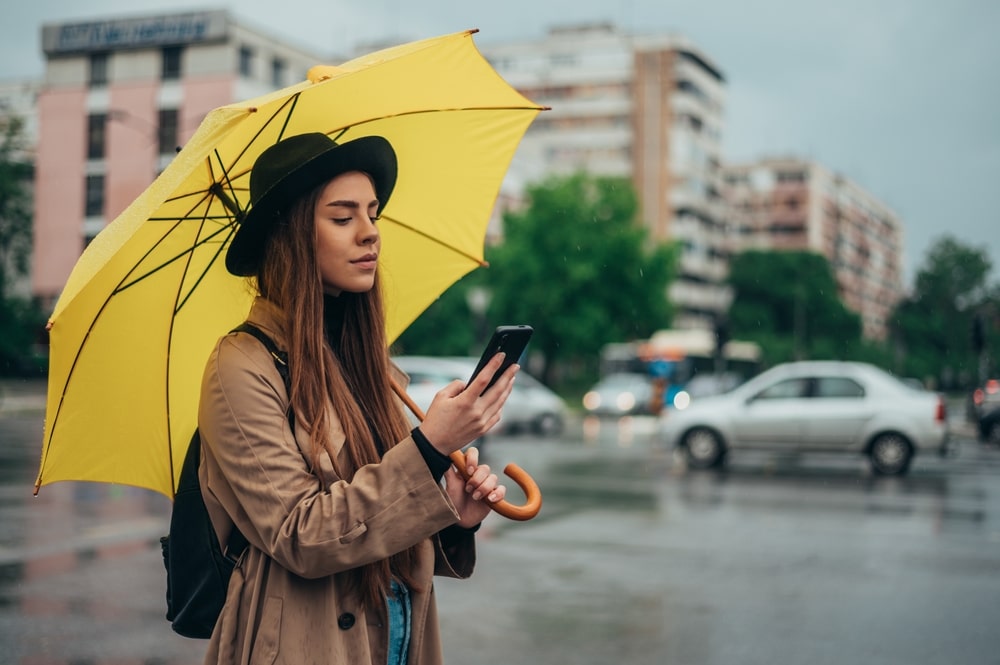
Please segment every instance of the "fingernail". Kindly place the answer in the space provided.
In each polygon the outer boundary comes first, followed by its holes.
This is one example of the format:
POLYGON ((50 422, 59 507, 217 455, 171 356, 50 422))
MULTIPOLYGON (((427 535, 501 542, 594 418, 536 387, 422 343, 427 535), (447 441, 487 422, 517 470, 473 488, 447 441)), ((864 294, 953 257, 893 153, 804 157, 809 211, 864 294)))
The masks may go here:
POLYGON ((496 493, 492 493, 488 496, 488 500, 491 502, 496 502, 498 498, 497 494, 496 493))
POLYGON ((467 474, 471 476, 475 471, 475 467, 471 465, 467 467, 467 474))
POLYGON ((477 491, 473 493, 472 498, 475 500, 479 500, 482 496, 481 492, 477 491))

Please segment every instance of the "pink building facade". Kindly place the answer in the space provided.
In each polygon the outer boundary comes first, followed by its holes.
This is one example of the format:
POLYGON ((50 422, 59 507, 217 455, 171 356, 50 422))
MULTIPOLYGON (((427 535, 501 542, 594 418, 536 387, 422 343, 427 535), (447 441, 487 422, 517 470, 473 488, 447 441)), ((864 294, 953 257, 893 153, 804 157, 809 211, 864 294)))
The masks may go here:
POLYGON ((827 258, 837 280, 840 298, 846 307, 861 316, 864 337, 881 341, 887 337, 890 314, 903 295, 902 278, 903 237, 902 224, 894 212, 857 184, 812 162, 792 158, 775 159, 725 167, 725 197, 731 209, 733 253, 749 249, 804 250, 816 252, 827 258))
POLYGON ((212 109, 301 81, 309 67, 330 61, 241 24, 225 11, 194 12, 44 25, 41 33, 46 60, 45 78, 37 99, 37 124, 34 239, 32 263, 32 292, 46 303, 53 304, 86 244, 147 188, 212 109))

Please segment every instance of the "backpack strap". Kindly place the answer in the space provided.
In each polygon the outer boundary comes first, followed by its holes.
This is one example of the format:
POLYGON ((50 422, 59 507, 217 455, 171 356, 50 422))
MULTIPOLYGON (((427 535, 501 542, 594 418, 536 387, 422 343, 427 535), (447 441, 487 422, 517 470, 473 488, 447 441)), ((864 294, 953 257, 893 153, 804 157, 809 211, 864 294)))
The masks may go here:
POLYGON ((230 332, 244 332, 253 336, 261 342, 270 353, 274 361, 275 365, 285 384, 288 389, 290 386, 290 378, 289 374, 287 353, 280 350, 272 339, 258 327, 248 322, 244 322, 230 332))

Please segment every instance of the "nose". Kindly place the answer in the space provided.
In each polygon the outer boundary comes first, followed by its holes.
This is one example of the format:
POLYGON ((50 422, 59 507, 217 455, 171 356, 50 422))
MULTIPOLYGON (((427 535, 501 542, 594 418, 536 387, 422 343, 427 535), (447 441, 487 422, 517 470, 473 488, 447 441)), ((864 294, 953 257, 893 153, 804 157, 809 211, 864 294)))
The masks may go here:
POLYGON ((379 231, 377 225, 373 222, 362 225, 361 229, 359 232, 360 243, 364 245, 369 245, 375 243, 379 237, 379 231))

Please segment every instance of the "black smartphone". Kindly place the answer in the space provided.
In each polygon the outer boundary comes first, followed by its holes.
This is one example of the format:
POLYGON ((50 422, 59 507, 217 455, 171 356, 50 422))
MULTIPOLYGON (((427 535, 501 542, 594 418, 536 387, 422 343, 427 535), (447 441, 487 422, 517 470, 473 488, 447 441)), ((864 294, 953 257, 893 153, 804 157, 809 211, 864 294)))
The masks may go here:
POLYGON ((504 352, 505 358, 501 366, 494 375, 484 391, 489 389, 509 366, 517 362, 525 351, 533 331, 532 327, 528 325, 503 325, 497 327, 485 348, 481 357, 469 381, 471 382, 497 353, 504 352))

